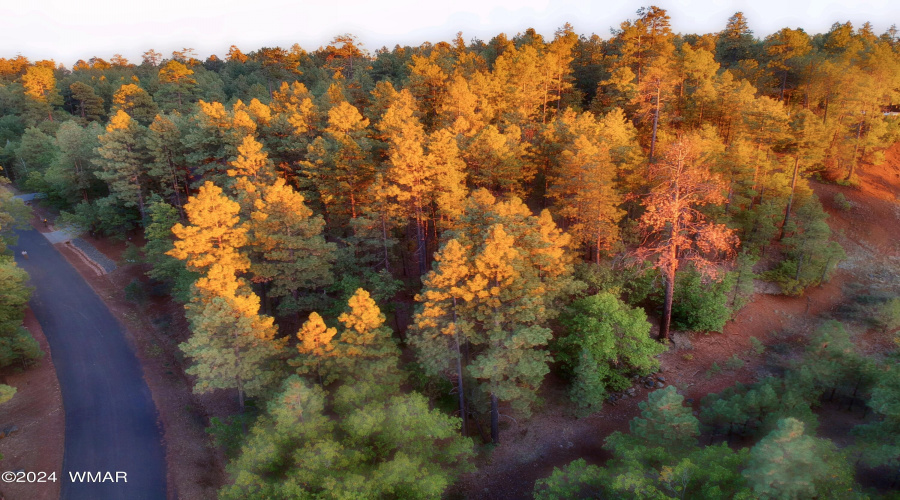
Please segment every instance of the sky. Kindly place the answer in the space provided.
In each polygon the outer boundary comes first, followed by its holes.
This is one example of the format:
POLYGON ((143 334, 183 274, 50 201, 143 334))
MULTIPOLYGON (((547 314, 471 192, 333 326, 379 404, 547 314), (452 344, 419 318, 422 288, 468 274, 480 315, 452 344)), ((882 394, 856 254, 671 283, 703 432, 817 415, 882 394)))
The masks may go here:
POLYGON ((0 0, 0 57, 13 57, 19 53, 33 60, 52 59, 69 67, 77 60, 95 56, 107 59, 118 52, 133 62, 140 62, 141 54, 151 48, 168 57, 174 49, 193 48, 201 60, 213 53, 223 58, 232 44, 247 53, 259 48, 279 46, 288 48, 296 42, 309 52, 327 44, 337 34, 352 33, 372 52, 383 46, 408 45, 452 40, 460 30, 467 41, 475 37, 487 41, 502 31, 512 36, 531 27, 548 37, 568 21, 578 34, 610 36, 610 28, 635 17, 636 10, 643 5, 656 5, 668 11, 674 32, 704 33, 720 31, 736 11, 744 12, 751 30, 761 38, 784 27, 801 28, 812 34, 827 31, 834 22, 871 23, 877 35, 886 31, 892 23, 900 25, 900 0, 701 0, 666 0, 650 1, 622 0, 454 0, 438 2, 407 0, 242 0, 0 0))

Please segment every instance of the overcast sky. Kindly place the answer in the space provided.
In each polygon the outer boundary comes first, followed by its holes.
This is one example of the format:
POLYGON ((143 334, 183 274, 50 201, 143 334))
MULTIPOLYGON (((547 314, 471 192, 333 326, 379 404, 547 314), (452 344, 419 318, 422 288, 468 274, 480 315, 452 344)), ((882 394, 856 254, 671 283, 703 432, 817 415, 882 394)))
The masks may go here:
POLYGON ((459 30, 467 41, 476 36, 486 41, 502 31, 512 36, 532 26, 547 37, 568 21, 579 35, 595 33, 608 39, 610 28, 634 16, 639 6, 654 4, 667 10, 675 32, 707 33, 721 30, 734 12, 743 10, 755 35, 763 37, 783 27, 802 28, 810 33, 826 32, 833 23, 851 21, 856 27, 869 20, 879 35, 894 23, 900 24, 900 0, 765 0, 747 1, 699 0, 619 1, 527 0, 453 0, 438 2, 403 0, 319 0, 305 1, 273 0, 235 1, 227 0, 0 0, 0 57, 11 57, 19 53, 32 60, 53 59, 70 67, 77 60, 97 56, 108 60, 116 52, 137 63, 142 53, 151 48, 167 56, 174 50, 193 47, 202 60, 212 53, 223 57, 232 43, 246 53, 265 46, 289 47, 296 42, 309 51, 326 44, 337 34, 354 33, 371 52, 382 46, 409 45, 453 39, 459 30))

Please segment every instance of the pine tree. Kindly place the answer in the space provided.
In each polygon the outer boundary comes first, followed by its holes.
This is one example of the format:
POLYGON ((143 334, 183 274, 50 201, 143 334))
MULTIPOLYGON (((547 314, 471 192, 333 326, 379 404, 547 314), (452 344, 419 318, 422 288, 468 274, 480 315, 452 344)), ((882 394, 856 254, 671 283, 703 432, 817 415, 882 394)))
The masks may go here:
POLYGON ((179 61, 172 59, 159 69, 158 78, 160 85, 159 89, 156 93, 155 98, 161 105, 164 111, 176 110, 183 113, 193 101, 197 88, 197 80, 192 76, 195 72, 179 61))
POLYGON ((365 136, 369 121, 363 117, 355 107, 346 102, 342 102, 328 111, 328 125, 324 134, 313 141, 308 150, 308 160, 303 167, 303 171, 310 181, 311 186, 318 192, 320 200, 326 208, 329 225, 339 225, 348 219, 356 218, 368 203, 367 195, 368 189, 374 179, 375 172, 371 140, 365 136))
POLYGON ((264 281, 271 284, 270 295, 282 299, 278 309, 283 313, 297 312, 315 304, 312 294, 333 283, 331 266, 335 259, 336 245, 326 242, 322 235, 324 221, 305 206, 303 196, 287 185, 283 179, 278 179, 274 185, 262 187, 260 196, 251 215, 252 244, 254 249, 260 253, 262 259, 252 264, 250 269, 256 281, 264 281))
POLYGON ((99 138, 100 144, 97 150, 99 157, 95 161, 101 169, 94 175, 108 183, 111 197, 126 207, 135 207, 139 210, 142 221, 146 216, 145 199, 147 195, 147 181, 145 164, 149 162, 144 144, 147 130, 135 121, 126 113, 120 110, 110 120, 105 133, 99 138))
POLYGON ((197 377, 194 384, 194 392, 203 393, 218 389, 237 389, 240 406, 244 409, 244 396, 260 396, 277 381, 280 374, 277 359, 285 343, 274 338, 276 331, 272 318, 258 315, 259 299, 250 291, 238 299, 233 296, 212 295, 198 288, 194 300, 186 307, 192 333, 191 337, 179 346, 183 353, 192 359, 192 364, 185 372, 197 377), (255 307, 250 306, 252 301, 247 299, 255 299, 255 307))
POLYGON ((183 144, 185 148, 185 158, 187 163, 196 167, 195 175, 201 175, 206 179, 223 186, 227 185, 226 172, 229 162, 238 155, 238 148, 246 137, 255 133, 256 124, 245 111, 230 112, 220 103, 200 100, 197 104, 197 111, 189 118, 183 137, 183 144))
POLYGON ((410 341, 419 345, 421 361, 434 373, 439 370, 441 346, 435 331, 447 328, 452 314, 448 304, 455 295, 457 318, 451 321, 464 330, 470 347, 469 365, 462 368, 476 381, 477 397, 492 400, 493 439, 498 439, 499 405, 501 400, 510 402, 515 410, 526 414, 535 398, 534 391, 547 372, 548 353, 539 349, 550 339, 550 330, 544 326, 556 309, 556 299, 572 290, 571 259, 567 251, 570 237, 558 229, 547 211, 536 217, 517 197, 500 203, 484 189, 471 193, 464 212, 449 235, 456 243, 442 250, 454 264, 447 268, 448 278, 431 275, 421 297, 426 300, 413 322, 422 327, 413 331, 422 338, 410 341), (426 316, 433 313, 443 317, 432 320, 426 316), (464 285, 453 284, 466 277, 464 285))
POLYGON ((178 301, 186 304, 190 299, 191 287, 198 277, 197 273, 188 271, 185 262, 167 254, 174 248, 172 227, 180 221, 178 209, 157 197, 150 198, 147 211, 149 219, 144 231, 146 243, 143 249, 146 261, 152 266, 146 273, 148 277, 171 286, 171 295, 178 301))
POLYGON ((300 356, 296 364, 300 373, 313 373, 321 383, 328 384, 334 380, 333 369, 333 356, 336 342, 331 342, 337 333, 336 328, 326 326, 321 316, 317 312, 312 312, 303 324, 297 334, 298 343, 297 348, 300 356))
POLYGON ((499 441, 499 400, 511 401, 515 409, 526 414, 535 397, 535 391, 548 371, 549 353, 535 349, 547 344, 553 333, 535 321, 540 313, 541 303, 533 294, 539 290, 540 285, 529 280, 532 276, 523 276, 517 268, 524 264, 522 256, 514 247, 515 239, 506 233, 501 223, 490 227, 483 244, 473 259, 474 274, 467 284, 468 291, 473 294, 473 319, 484 323, 484 330, 480 342, 486 347, 470 364, 470 373, 481 382, 481 389, 490 397, 492 438, 495 443, 499 441))
POLYGON ((197 195, 189 200, 185 207, 190 225, 174 224, 172 231, 178 239, 174 243, 174 248, 166 254, 184 261, 190 271, 204 273, 203 277, 197 280, 196 287, 203 292, 214 296, 233 297, 237 292, 239 284, 234 276, 249 269, 250 265, 249 258, 241 251, 248 243, 247 228, 238 217, 240 206, 226 197, 220 188, 207 181, 200 189, 197 195))
POLYGON ((56 134, 56 141, 58 152, 53 163, 47 170, 44 177, 47 182, 58 195, 70 203, 74 203, 79 200, 89 201, 90 195, 100 191, 95 173, 97 167, 95 162, 97 155, 96 149, 99 145, 98 137, 102 134, 102 128, 95 123, 83 128, 74 121, 70 120, 61 124, 56 134))
POLYGON ((434 189, 433 182, 435 172, 424 152, 425 131, 415 114, 415 109, 411 94, 406 90, 399 94, 398 98, 387 110, 378 126, 380 132, 388 139, 388 159, 385 179, 388 185, 388 192, 415 227, 416 235, 416 255, 420 275, 427 271, 428 251, 426 238, 427 230, 427 198, 434 189))
POLYGON ((727 67, 736 66, 739 61, 749 59, 754 56, 753 51, 755 44, 753 33, 749 28, 746 17, 743 12, 736 12, 728 21, 724 30, 719 33, 716 43, 716 57, 718 61, 727 67))
POLYGON ((105 113, 103 105, 103 99, 97 95, 92 87, 81 82, 75 82, 70 85, 71 94, 72 98, 76 103, 74 111, 76 116, 80 117, 82 122, 99 121, 104 117, 105 113))
POLYGON ((804 434, 804 423, 792 418, 787 418, 778 422, 778 428, 764 438, 751 450, 747 467, 743 473, 756 495, 762 498, 813 498, 817 497, 834 498, 849 498, 854 488, 852 470, 845 457, 832 442, 804 434))
POLYGON ((642 310, 632 308, 623 303, 611 293, 603 292, 574 302, 569 311, 561 317, 561 322, 568 328, 568 335, 558 342, 559 353, 555 357, 575 373, 571 398, 582 411, 597 410, 605 400, 607 387, 617 391, 624 390, 632 384, 625 375, 632 370, 645 375, 659 367, 657 356, 666 348, 650 338, 650 324, 642 310))
POLYGON ((646 403, 638 404, 642 410, 641 417, 633 419, 630 423, 630 429, 633 437, 646 446, 661 446, 669 453, 675 455, 682 455, 697 445, 697 439, 699 435, 699 420, 692 415, 690 407, 683 406, 684 397, 678 394, 675 387, 671 385, 663 389, 651 392, 646 403))
POLYGON ((659 339, 667 339, 669 332, 676 274, 682 262, 691 262, 700 272, 710 275, 716 275, 713 258, 720 254, 728 255, 734 252, 737 241, 730 229, 710 222, 696 207, 722 201, 721 186, 703 163, 696 138, 685 138, 676 142, 667 150, 665 159, 655 167, 659 182, 644 202, 646 210, 640 221, 640 227, 647 237, 636 253, 641 258, 656 257, 655 267, 661 271, 666 281, 664 304, 659 339))
POLYGON ((149 126, 146 140, 147 150, 153 160, 147 174, 158 183, 157 192, 166 197, 183 213, 183 206, 186 200, 190 195, 190 188, 189 184, 190 172, 185 160, 185 149, 182 143, 181 131, 179 127, 180 117, 176 115, 157 115, 149 126))
POLYGON ((535 168, 528 158, 528 144, 523 142, 521 129, 516 126, 509 126, 504 132, 492 125, 488 125, 471 139, 465 142, 462 148, 463 156, 467 166, 470 184, 475 187, 484 188, 496 193, 510 193, 518 195, 524 193, 526 184, 534 178, 535 168))
POLYGON ((158 112, 158 107, 148 92, 136 84, 123 84, 115 93, 113 97, 111 113, 115 114, 120 110, 125 112, 135 120, 144 125, 149 125, 154 119, 158 112))
POLYGON ((458 421, 429 408, 426 398, 416 393, 382 399, 331 419, 325 414, 326 398, 320 389, 311 387, 296 375, 285 380, 282 391, 269 404, 267 413, 258 420, 245 443, 240 456, 228 469, 235 482, 219 491, 224 499, 265 498, 387 498, 435 498, 440 496, 460 473, 471 470, 472 444, 469 439, 456 436, 458 421))
POLYGON ((559 214, 570 221, 569 231, 577 242, 592 248, 595 260, 599 264, 602 251, 612 249, 619 239, 618 223, 625 213, 617 207, 623 202, 614 185, 616 171, 612 163, 606 146, 594 143, 584 135, 579 135, 567 148, 562 151, 559 169, 554 175, 549 193, 550 197, 556 200, 559 214))
POLYGON ((252 135, 246 135, 237 149, 238 154, 237 158, 230 162, 226 173, 231 179, 230 185, 233 196, 242 206, 242 214, 246 219, 250 219, 250 214, 261 197, 261 188, 272 185, 275 181, 275 174, 274 167, 263 147, 252 135))
POLYGON ((57 88, 52 65, 34 65, 27 68, 25 73, 22 77, 22 83, 25 95, 29 100, 28 102, 35 117, 40 116, 45 116, 49 121, 53 121, 52 111, 53 107, 61 104, 61 97, 57 88))
POLYGON ((369 402, 378 400, 395 391, 403 379, 398 367, 400 351, 392 337, 392 330, 384 325, 385 317, 368 292, 359 288, 348 301, 347 309, 338 317, 338 321, 343 324, 335 349, 335 364, 339 379, 345 381, 356 381, 356 386, 344 385, 336 393, 336 406, 343 409, 360 407, 369 402))
POLYGON ((455 374, 463 436, 467 431, 467 418, 465 380, 463 365, 463 353, 468 351, 472 326, 467 323, 462 312, 466 301, 475 297, 464 287, 471 271, 468 252, 456 239, 450 239, 434 256, 433 269, 423 279, 423 291, 415 298, 421 305, 415 316, 409 341, 416 349, 418 358, 428 373, 438 376, 448 371, 455 374))

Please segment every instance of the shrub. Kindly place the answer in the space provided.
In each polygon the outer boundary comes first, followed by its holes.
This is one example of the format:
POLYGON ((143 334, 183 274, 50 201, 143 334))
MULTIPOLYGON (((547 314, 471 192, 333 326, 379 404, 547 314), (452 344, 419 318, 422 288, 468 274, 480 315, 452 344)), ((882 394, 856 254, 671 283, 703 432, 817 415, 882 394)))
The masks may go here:
POLYGON ((692 269, 680 274, 676 279, 675 294, 673 303, 672 320, 676 329, 708 332, 710 331, 721 332, 726 322, 731 318, 733 310, 728 304, 729 291, 735 286, 735 276, 731 272, 718 282, 713 281, 705 283, 700 274, 692 269))
POLYGON ((834 204, 837 208, 843 211, 848 211, 852 209, 852 205, 846 198, 842 193, 836 193, 833 198, 834 204))
POLYGON ((722 370, 720 366, 715 362, 714 362, 706 373, 706 378, 709 379, 720 374, 722 370))
POLYGON ((752 350, 757 354, 761 354, 765 351, 766 347, 760 340, 755 337, 750 337, 750 341, 752 350))
POLYGON ((143 261, 141 253, 137 246, 130 242, 126 243, 126 248, 123 252, 121 256, 122 261, 126 264, 133 264, 140 263, 143 261))
POLYGON ((135 278, 124 288, 125 298, 128 301, 134 304, 142 304, 147 298, 147 294, 145 286, 139 279, 135 278))
POLYGON ((650 325, 643 310, 629 306, 610 293, 604 292, 575 301, 560 319, 562 323, 568 330, 568 335, 559 340, 555 346, 558 350, 557 359, 563 363, 563 367, 574 379, 571 396, 583 413, 589 413, 599 408, 606 396, 606 389, 621 390, 632 385, 626 374, 631 371, 646 375, 660 367, 656 356, 665 350, 665 346, 650 338, 650 325))
POLYGON ((744 367, 745 363, 742 359, 738 358, 736 354, 733 354, 731 358, 725 363, 725 368, 729 370, 737 370, 744 367))
POLYGON ((900 329, 900 297, 894 297, 877 306, 874 315, 874 319, 877 325, 886 331, 890 331, 900 329))

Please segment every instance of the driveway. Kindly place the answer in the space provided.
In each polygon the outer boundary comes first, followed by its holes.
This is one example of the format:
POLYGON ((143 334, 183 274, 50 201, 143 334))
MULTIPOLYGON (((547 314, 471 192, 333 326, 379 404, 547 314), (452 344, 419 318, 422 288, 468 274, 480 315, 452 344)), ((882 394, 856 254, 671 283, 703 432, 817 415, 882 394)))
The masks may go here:
POLYGON ((13 248, 18 264, 29 273, 34 292, 30 305, 48 338, 62 393, 66 423, 63 471, 56 471, 61 484, 61 498, 65 500, 109 500, 166 499, 166 465, 158 414, 138 361, 119 324, 102 301, 78 273, 40 232, 31 230, 18 232, 18 245, 13 248), (69 474, 101 472, 99 482, 72 481, 69 474), (21 250, 27 250, 30 259, 22 259, 21 250))

